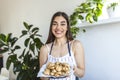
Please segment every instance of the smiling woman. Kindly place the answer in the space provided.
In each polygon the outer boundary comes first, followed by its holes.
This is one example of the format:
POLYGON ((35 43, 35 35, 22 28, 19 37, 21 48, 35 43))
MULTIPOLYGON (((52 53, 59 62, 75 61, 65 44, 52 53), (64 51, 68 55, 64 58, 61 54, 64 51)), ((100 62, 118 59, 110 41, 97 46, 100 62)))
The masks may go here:
MULTIPOLYGON (((49 33, 48 39, 45 45, 41 47, 40 52, 39 63, 40 61, 40 71, 42 70, 45 65, 49 65, 49 63, 53 63, 53 64, 59 63, 59 67, 64 65, 61 64, 61 63, 68 64, 70 67, 67 73, 70 74, 66 76, 66 73, 64 72, 64 68, 57 70, 58 69, 58 64, 57 65, 57 66, 55 66, 53 65, 52 68, 48 67, 45 68, 45 72, 46 70, 47 71, 47 75, 49 75, 48 79, 49 78, 51 80, 75 80, 77 75, 77 77, 83 77, 84 75, 85 68, 84 61, 84 52, 81 42, 77 40, 74 40, 73 38, 70 30, 69 19, 66 13, 62 12, 56 12, 53 16, 51 20, 50 28, 49 33), (50 75, 55 75, 54 77, 50 75)), ((38 74, 38 78, 39 77, 43 80, 44 80, 45 76, 42 76, 38 74)), ((42 72, 40 73, 44 73, 44 71, 42 72)))

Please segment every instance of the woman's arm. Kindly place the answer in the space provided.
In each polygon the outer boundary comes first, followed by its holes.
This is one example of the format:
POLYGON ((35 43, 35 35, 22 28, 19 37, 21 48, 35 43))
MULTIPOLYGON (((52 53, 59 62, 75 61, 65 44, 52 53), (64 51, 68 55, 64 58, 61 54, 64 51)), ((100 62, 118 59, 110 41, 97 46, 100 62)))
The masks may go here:
POLYGON ((84 50, 82 44, 81 45, 80 41, 76 40, 74 40, 72 48, 73 48, 75 58, 77 66, 74 67, 74 74, 78 77, 83 77, 85 72, 85 67, 84 54, 84 50))
MULTIPOLYGON (((46 63, 48 56, 48 51, 45 45, 41 47, 40 52, 39 59, 40 69, 42 66, 43 65, 46 63)), ((46 78, 40 78, 40 80, 49 80, 46 78)))
POLYGON ((45 45, 41 47, 40 51, 39 60, 40 67, 41 69, 42 65, 46 63, 48 56, 48 51, 45 45))

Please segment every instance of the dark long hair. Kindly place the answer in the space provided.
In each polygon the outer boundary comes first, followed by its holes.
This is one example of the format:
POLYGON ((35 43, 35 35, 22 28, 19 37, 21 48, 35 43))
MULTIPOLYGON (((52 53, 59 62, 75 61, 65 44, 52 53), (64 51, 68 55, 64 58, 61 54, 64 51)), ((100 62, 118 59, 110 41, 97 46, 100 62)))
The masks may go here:
POLYGON ((67 41, 69 41, 73 40, 73 38, 72 34, 70 30, 70 26, 69 19, 68 15, 64 12, 56 12, 53 16, 51 20, 50 26, 48 40, 47 38, 46 44, 49 43, 53 42, 55 39, 55 37, 52 32, 52 27, 53 21, 57 16, 61 16, 64 17, 67 23, 67 32, 66 33, 67 41))

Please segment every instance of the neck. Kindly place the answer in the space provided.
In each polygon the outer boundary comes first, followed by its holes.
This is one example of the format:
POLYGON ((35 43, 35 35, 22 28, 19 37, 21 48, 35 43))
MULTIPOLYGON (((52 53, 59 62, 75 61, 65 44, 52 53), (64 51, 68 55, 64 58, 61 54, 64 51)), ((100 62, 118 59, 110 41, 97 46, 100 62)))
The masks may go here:
POLYGON ((54 44, 54 45, 61 46, 65 45, 67 42, 67 38, 64 38, 60 39, 55 39, 54 44))

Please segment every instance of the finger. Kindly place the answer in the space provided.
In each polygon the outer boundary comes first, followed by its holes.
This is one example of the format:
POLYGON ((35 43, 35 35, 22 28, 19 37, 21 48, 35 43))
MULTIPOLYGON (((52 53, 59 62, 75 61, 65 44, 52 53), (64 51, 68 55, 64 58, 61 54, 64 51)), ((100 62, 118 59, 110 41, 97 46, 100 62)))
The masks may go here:
POLYGON ((73 68, 74 72, 77 71, 77 66, 74 66, 74 70, 73 68))

